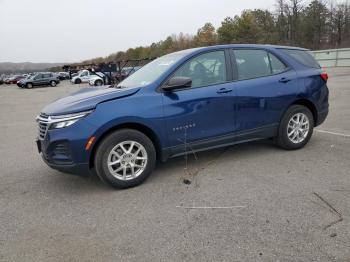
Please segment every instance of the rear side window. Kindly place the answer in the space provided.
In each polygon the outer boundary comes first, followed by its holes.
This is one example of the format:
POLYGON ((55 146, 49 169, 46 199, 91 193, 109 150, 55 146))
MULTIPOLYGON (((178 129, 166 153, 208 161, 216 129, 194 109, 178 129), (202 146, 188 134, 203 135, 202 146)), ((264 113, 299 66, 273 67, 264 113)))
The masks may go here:
POLYGON ((50 78, 51 76, 51 74, 43 74, 43 78, 50 78))
POLYGON ((238 80, 250 79, 255 78, 272 75, 275 74, 280 73, 286 70, 286 66, 278 58, 264 50, 256 50, 250 49, 252 50, 246 49, 248 50, 234 50, 234 55, 237 68, 238 80))
POLYGON ((282 52, 293 58, 298 62, 308 67, 315 68, 320 68, 320 66, 309 51, 304 50, 288 49, 280 49, 282 52))

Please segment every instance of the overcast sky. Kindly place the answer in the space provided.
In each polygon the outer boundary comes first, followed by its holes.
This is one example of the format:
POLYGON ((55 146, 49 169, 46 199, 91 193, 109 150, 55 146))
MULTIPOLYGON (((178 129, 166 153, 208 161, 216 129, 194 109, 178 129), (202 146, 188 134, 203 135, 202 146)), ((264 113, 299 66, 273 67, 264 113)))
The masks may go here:
POLYGON ((161 40, 174 33, 184 33, 195 34, 198 28, 208 22, 212 22, 216 28, 225 17, 240 14, 243 9, 265 8, 270 10, 274 9, 275 0, 172 0, 105 0, 0 0, 0 62, 8 61, 13 62, 76 62, 86 59, 102 56, 106 56, 112 53, 141 45, 149 45, 153 42, 161 40))

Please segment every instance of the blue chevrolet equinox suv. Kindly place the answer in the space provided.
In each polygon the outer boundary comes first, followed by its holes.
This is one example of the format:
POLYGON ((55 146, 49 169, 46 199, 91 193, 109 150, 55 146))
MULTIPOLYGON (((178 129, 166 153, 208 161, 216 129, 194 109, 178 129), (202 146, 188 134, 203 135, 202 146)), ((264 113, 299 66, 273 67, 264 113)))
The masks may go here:
POLYGON ((79 91, 46 106, 37 118, 39 129, 37 144, 43 159, 50 167, 63 172, 84 175, 96 172, 101 180, 117 188, 128 188, 142 183, 151 173, 157 160, 164 161, 170 158, 194 152, 217 148, 248 141, 271 138, 281 147, 290 150, 302 148, 311 138, 314 127, 321 124, 328 114, 328 89, 326 83, 328 78, 308 50, 294 47, 263 45, 222 45, 185 50, 166 55, 151 62, 117 85, 88 88, 79 91))

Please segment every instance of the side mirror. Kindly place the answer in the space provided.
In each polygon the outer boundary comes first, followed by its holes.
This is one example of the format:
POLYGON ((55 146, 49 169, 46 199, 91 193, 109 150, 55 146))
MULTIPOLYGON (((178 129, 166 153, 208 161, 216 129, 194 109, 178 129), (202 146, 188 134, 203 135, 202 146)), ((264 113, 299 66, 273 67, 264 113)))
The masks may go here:
POLYGON ((187 77, 173 77, 161 88, 165 91, 171 91, 176 89, 187 88, 191 87, 192 83, 192 82, 191 78, 187 77))

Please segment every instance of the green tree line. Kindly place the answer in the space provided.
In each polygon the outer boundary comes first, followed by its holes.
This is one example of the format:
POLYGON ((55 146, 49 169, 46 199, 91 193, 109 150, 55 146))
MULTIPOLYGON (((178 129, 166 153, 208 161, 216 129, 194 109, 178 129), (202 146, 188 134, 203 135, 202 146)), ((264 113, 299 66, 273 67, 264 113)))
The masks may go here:
POLYGON ((276 7, 274 12, 267 10, 258 9, 250 10, 245 10, 239 15, 228 17, 223 20, 217 29, 209 22, 205 24, 199 29, 195 35, 191 35, 182 33, 172 35, 161 41, 153 43, 149 46, 142 46, 114 53, 106 57, 101 57, 83 61, 83 63, 98 63, 132 59, 138 59, 158 57, 165 54, 183 49, 220 44, 242 43, 259 44, 269 44, 290 45, 303 47, 314 50, 330 48, 350 47, 350 4, 347 2, 334 3, 327 0, 314 0, 310 1, 300 0, 276 0, 276 7))

